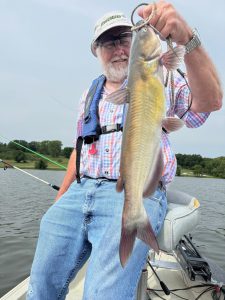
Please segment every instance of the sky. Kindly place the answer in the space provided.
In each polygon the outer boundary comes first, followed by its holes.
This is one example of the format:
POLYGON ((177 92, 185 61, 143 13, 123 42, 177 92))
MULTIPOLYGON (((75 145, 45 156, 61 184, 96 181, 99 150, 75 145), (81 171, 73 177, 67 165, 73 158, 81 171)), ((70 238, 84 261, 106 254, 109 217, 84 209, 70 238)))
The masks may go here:
MULTIPOLYGON (((0 0, 0 142, 8 142, 15 139, 22 139, 28 141, 58 140, 62 141, 64 147, 73 147, 79 99, 82 93, 101 72, 101 68, 97 59, 91 54, 90 45, 93 35, 94 25, 97 19, 109 11, 119 10, 130 16, 133 9, 142 2, 117 0, 111 1, 50 0, 0 0)), ((225 74, 225 21, 224 17, 225 1, 221 0, 214 1, 210 0, 170 0, 191 27, 197 27, 203 44, 214 63, 220 76, 224 92, 225 74)), ((171 143, 175 153, 192 154, 199 154, 205 157, 212 157, 225 156, 225 127, 225 106, 219 111, 213 112, 205 124, 197 129, 182 129, 178 132, 171 134, 171 143)))

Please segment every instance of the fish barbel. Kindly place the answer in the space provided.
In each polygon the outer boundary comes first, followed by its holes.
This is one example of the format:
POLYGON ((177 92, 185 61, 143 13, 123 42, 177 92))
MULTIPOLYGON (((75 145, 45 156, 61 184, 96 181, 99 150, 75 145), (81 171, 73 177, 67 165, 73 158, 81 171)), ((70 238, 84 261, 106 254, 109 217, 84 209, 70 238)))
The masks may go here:
POLYGON ((120 167, 120 176, 117 182, 117 191, 121 192, 124 188, 125 197, 122 220, 122 227, 120 245, 120 257, 121 265, 124 266, 132 251, 136 237, 143 241, 156 251, 160 250, 153 230, 143 204, 143 196, 147 197, 153 194, 157 188, 161 179, 164 165, 162 151, 160 146, 162 127, 165 124, 167 130, 176 130, 180 125, 180 120, 175 118, 165 118, 166 108, 163 73, 163 64, 170 68, 176 68, 177 61, 183 54, 183 50, 179 48, 173 52, 169 50, 163 57, 159 39, 152 28, 148 26, 144 26, 137 31, 132 43, 129 61, 128 81, 127 86, 124 90, 120 90, 108 95, 107 100, 116 104, 129 103, 123 134, 120 167))

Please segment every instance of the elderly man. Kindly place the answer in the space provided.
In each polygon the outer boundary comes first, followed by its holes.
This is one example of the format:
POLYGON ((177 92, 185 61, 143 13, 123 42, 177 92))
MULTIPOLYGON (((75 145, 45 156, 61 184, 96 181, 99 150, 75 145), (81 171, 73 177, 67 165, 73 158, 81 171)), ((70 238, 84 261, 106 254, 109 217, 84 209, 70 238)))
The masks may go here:
MULTIPOLYGON (((88 267, 85 279, 83 299, 88 300, 130 300, 135 298, 138 281, 148 253, 149 247, 137 238, 133 252, 123 269, 119 257, 119 246, 121 231, 121 222, 124 199, 124 193, 117 193, 115 188, 119 173, 123 117, 123 105, 116 105, 105 101, 106 96, 115 91, 124 87, 126 82, 131 41, 131 23, 121 12, 113 12, 102 17, 96 24, 94 36, 91 46, 92 53, 99 59, 103 68, 103 75, 94 80, 89 90, 85 92, 81 98, 80 109, 77 125, 77 144, 69 159, 68 169, 56 199, 56 203, 47 211, 41 222, 40 233, 32 269, 27 299, 44 300, 65 299, 69 284, 89 258, 88 267)), ((186 47, 185 63, 189 82, 193 96, 192 106, 183 119, 188 127, 197 127, 203 124, 211 111, 220 109, 222 95, 219 80, 213 64, 206 53, 196 32, 192 30, 171 4, 164 1, 160 1, 156 4, 157 12, 149 22, 165 37, 170 36, 175 43, 186 47)), ((162 148, 164 156, 164 169, 160 185, 152 196, 144 200, 145 208, 156 236, 160 231, 165 217, 167 207, 166 190, 167 184, 173 180, 176 170, 176 161, 166 133, 162 131, 162 148)), ((171 108, 168 101, 167 110, 181 117, 187 109, 190 93, 184 78, 177 74, 175 78, 175 107, 171 108)), ((139 15, 145 19, 150 15, 153 9, 153 5, 147 5, 139 10, 139 15)), ((169 86, 166 91, 167 98, 170 92, 169 86)))

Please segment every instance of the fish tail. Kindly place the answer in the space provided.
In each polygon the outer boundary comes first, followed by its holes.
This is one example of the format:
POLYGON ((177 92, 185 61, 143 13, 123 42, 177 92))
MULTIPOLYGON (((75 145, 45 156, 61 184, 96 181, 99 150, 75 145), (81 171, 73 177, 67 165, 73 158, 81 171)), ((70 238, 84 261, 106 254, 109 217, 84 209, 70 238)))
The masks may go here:
POLYGON ((152 249, 158 253, 159 253, 159 246, 155 235, 149 220, 147 219, 145 223, 143 223, 141 227, 140 225, 137 232, 137 237, 152 248, 152 249))
POLYGON ((137 234, 137 228, 132 229, 128 229, 124 226, 122 226, 121 237, 119 249, 120 260, 122 267, 124 267, 126 263, 132 252, 134 244, 137 234))
POLYGON ((119 249, 120 261, 122 266, 124 267, 126 263, 132 252, 134 245, 136 237, 138 238, 148 245, 158 253, 159 251, 159 247, 153 230, 148 218, 145 210, 143 206, 143 211, 142 215, 138 218, 139 222, 134 222, 131 227, 131 223, 130 226, 126 226, 126 219, 125 221, 123 217, 122 226, 121 237, 119 249))

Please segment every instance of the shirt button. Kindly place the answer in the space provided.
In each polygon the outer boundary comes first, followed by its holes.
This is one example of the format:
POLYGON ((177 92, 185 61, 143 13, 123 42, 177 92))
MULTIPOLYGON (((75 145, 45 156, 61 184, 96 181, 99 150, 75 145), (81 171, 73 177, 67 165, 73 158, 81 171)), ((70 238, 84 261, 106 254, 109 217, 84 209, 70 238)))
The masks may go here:
POLYGON ((107 148, 106 147, 105 152, 109 152, 109 149, 107 148))
POLYGON ((107 171, 104 172, 107 176, 109 172, 107 171))
POLYGON ((110 113, 113 113, 115 111, 112 109, 111 108, 110 113))

